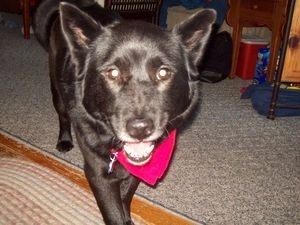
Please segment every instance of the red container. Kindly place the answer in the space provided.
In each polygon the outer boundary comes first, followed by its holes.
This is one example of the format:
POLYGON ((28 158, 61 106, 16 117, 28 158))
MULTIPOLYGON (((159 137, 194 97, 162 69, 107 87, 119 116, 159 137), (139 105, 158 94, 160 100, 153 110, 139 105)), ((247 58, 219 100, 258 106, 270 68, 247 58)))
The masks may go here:
POLYGON ((246 38, 242 38, 241 40, 239 52, 238 61, 236 72, 236 75, 245 80, 252 80, 254 76, 255 72, 256 60, 257 60, 258 50, 263 47, 267 47, 268 43, 266 40, 255 37, 248 37, 246 38))

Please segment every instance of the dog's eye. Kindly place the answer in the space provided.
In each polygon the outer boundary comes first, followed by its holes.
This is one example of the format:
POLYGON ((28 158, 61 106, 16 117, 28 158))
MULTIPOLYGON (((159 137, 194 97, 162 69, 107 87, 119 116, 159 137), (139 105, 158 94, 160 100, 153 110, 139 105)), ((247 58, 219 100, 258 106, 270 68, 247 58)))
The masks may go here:
POLYGON ((158 71, 156 76, 157 80, 162 81, 166 80, 170 78, 172 73, 171 72, 168 68, 162 67, 164 68, 160 68, 158 71))
POLYGON ((112 80, 116 80, 120 75, 120 71, 117 69, 108 69, 110 70, 106 71, 106 74, 108 78, 112 80))

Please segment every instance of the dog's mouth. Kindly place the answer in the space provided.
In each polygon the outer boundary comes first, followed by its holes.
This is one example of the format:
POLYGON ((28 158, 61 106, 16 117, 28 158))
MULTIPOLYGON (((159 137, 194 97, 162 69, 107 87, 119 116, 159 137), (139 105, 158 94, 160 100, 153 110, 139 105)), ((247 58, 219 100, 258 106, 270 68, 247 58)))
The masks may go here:
POLYGON ((138 166, 142 166, 149 162, 152 156, 152 153, 153 151, 156 143, 148 141, 150 142, 126 142, 123 147, 123 149, 127 158, 128 162, 134 165, 138 166))

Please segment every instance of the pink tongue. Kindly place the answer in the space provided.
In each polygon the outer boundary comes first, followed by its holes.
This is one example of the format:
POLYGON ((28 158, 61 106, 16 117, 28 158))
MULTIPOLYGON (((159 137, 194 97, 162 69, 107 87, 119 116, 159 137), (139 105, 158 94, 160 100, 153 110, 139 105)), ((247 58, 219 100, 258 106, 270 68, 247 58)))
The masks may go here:
POLYGON ((146 164, 142 166, 136 166, 129 163, 126 157, 123 149, 118 155, 118 160, 124 167, 128 172, 144 181, 145 182, 151 185, 155 185, 159 179, 163 176, 167 168, 175 146, 176 140, 176 129, 170 132, 167 138, 160 143, 153 152, 150 161, 146 164))

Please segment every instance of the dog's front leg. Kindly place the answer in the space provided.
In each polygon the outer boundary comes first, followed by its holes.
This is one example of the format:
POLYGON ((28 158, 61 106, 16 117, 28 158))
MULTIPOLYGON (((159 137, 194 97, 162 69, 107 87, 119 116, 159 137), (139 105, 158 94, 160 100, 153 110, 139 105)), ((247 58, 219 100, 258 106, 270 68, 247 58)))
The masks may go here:
POLYGON ((138 186, 139 182, 136 178, 131 176, 117 161, 114 166, 113 171, 109 174, 110 152, 112 137, 109 132, 109 130, 103 122, 91 120, 91 118, 83 116, 81 116, 86 114, 81 112, 79 108, 70 111, 77 140, 84 158, 84 169, 86 177, 92 190, 105 223, 109 225, 129 225, 133 224, 130 217, 130 204, 133 196, 138 186))
MULTIPOLYGON (((121 193, 121 197, 123 205, 124 213, 126 220, 127 221, 131 221, 130 208, 133 197, 140 182, 136 177, 129 175, 127 178, 122 180, 120 188, 121 193)), ((131 224, 133 224, 132 222, 131 224)))
POLYGON ((108 163, 104 159, 97 157, 97 154, 93 152, 84 152, 85 162, 85 173, 96 200, 99 208, 102 214, 104 221, 107 225, 131 225, 133 224, 130 217, 130 204, 133 196, 138 186, 139 182, 138 180, 130 175, 118 164, 115 167, 113 173, 109 174, 107 172, 107 167, 108 163))

